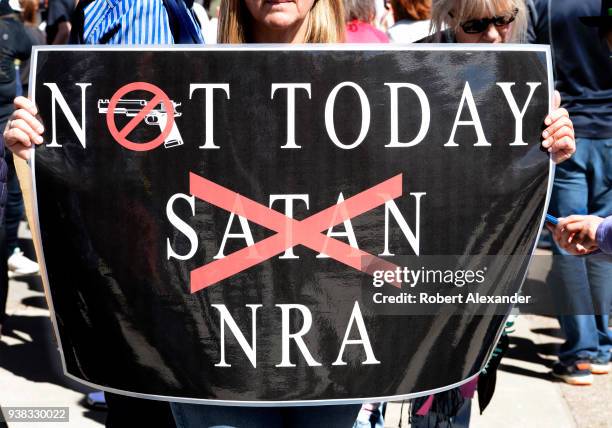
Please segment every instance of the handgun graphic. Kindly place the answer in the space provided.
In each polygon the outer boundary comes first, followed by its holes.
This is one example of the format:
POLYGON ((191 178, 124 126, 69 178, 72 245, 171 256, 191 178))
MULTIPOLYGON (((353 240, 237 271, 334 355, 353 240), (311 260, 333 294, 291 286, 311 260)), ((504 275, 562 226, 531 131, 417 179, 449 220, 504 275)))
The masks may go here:
MULTIPOLYGON (((120 99, 117 103, 114 114, 119 115, 123 115, 127 117, 135 117, 147 105, 148 101, 141 99, 120 99)), ((162 133, 166 126, 168 115, 164 104, 160 103, 146 115, 144 120, 146 124, 151 126, 158 125, 162 133)), ((175 121, 170 132, 164 141, 164 148, 170 148, 183 145, 183 141, 180 133, 175 121)), ((98 102, 98 110, 100 114, 107 114, 110 101, 107 99, 100 99, 98 102)), ((171 100, 173 107, 172 113, 174 118, 182 116, 182 112, 177 111, 181 104, 171 100)))

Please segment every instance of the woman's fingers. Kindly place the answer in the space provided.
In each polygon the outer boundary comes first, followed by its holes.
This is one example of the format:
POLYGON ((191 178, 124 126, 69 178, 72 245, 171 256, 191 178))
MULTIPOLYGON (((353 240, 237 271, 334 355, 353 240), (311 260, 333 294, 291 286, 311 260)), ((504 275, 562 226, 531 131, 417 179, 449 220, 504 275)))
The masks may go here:
POLYGON ((39 144, 43 143, 42 133, 44 132, 44 128, 42 124, 36 117, 38 110, 33 102, 25 97, 20 96, 15 98, 14 103, 16 109, 11 116, 4 131, 3 135, 6 147, 12 151, 15 155, 24 159, 28 159, 30 147, 34 144, 39 144))
POLYGON ((555 228, 560 230, 564 229, 566 225, 572 222, 579 220, 582 216, 575 215, 571 215, 566 217, 561 217, 557 218, 558 222, 555 228))
POLYGON ((581 221, 568 224, 565 229, 565 234, 571 237, 571 240, 575 245, 584 243, 584 242, 587 237, 588 232, 588 228, 585 221, 581 221))
POLYGON ((32 145, 29 135, 25 132, 18 128, 12 128, 6 131, 4 135, 6 146, 10 149, 16 146, 22 145, 26 147, 30 147, 32 145))
POLYGON ((21 119, 25 121, 36 133, 40 135, 44 132, 44 128, 41 122, 33 115, 29 111, 25 109, 19 109, 14 112, 13 116, 13 120, 21 119))
POLYGON ((554 162, 559 163, 569 159, 576 150, 575 141, 575 136, 573 128, 573 124, 566 109, 562 108, 555 108, 545 119, 545 123, 547 127, 542 133, 543 140, 542 145, 552 156, 554 162))
POLYGON ((575 247, 568 249, 568 252, 575 255, 585 255, 591 252, 592 250, 587 248, 580 244, 577 244, 575 247))
POLYGON ((566 230, 570 232, 577 232, 581 231, 585 228, 586 224, 587 223, 583 220, 578 220, 574 221, 571 221, 566 224, 564 228, 566 230))
POLYGON ((562 151, 568 153, 572 153, 575 149, 575 140, 569 136, 565 136, 560 139, 555 141, 553 145, 547 149, 550 153, 554 153, 562 151))
POLYGON ((555 121, 559 120, 560 118, 564 116, 569 117, 569 115, 568 111, 564 108, 555 108, 545 119, 544 123, 548 126, 552 125, 555 121))
POLYGON ((561 103, 561 96, 559 92, 560 91, 554 90, 553 95, 553 107, 554 109, 558 109, 560 107, 561 103))
POLYGON ((592 252, 597 249, 597 245, 594 241, 589 230, 590 221, 588 220, 593 216, 577 215, 573 215, 563 218, 559 218, 559 222, 553 231, 553 237, 559 246, 570 253, 576 255, 584 255, 592 252))
POLYGON ((14 102, 15 108, 16 110, 23 109, 25 110, 33 116, 35 116, 39 113, 35 105, 32 101, 27 98, 22 96, 19 96, 15 98, 14 102))
POLYGON ((556 242, 560 245, 562 245, 563 238, 563 234, 564 228, 558 224, 552 232, 553 232, 553 237, 556 242))
POLYGON ((553 236, 555 240, 562 248, 566 249, 570 246, 576 232, 579 228, 580 220, 576 219, 577 216, 571 216, 564 218, 560 218, 558 223, 553 232, 553 236))
POLYGON ((19 157, 26 160, 30 157, 28 153, 32 143, 31 136, 34 136, 36 142, 42 142, 42 137, 32 131, 30 127, 23 120, 19 119, 16 124, 10 123, 9 122, 10 128, 8 126, 3 135, 6 147, 19 157), (27 131, 20 128, 25 127, 26 129, 30 129, 31 133, 29 135, 27 131))
POLYGON ((564 136, 569 136, 574 138, 574 134, 573 125, 572 121, 566 116, 561 116, 542 132, 542 136, 544 139, 543 146, 548 148, 555 140, 560 138, 564 136))
POLYGON ((573 129, 564 126, 548 139, 543 142, 541 146, 545 147, 552 156, 554 162, 559 163, 570 158, 576 150, 576 144, 573 129))
POLYGON ((558 222, 557 227, 561 229, 565 228, 568 224, 583 222, 585 219, 585 215, 570 215, 566 217, 562 217, 558 218, 558 222))
POLYGON ((19 131, 27 135, 30 143, 38 144, 42 143, 43 139, 39 133, 35 132, 32 128, 29 123, 22 119, 15 119, 11 121, 11 128, 19 131))

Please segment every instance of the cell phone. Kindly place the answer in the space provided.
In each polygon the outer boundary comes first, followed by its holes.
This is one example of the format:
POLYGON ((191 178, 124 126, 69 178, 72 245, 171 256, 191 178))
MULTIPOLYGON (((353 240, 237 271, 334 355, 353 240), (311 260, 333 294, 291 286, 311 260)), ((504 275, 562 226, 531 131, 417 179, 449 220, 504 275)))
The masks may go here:
POLYGON ((558 223, 558 219, 555 217, 549 214, 546 214, 546 216, 545 221, 549 223, 554 226, 556 226, 558 223))

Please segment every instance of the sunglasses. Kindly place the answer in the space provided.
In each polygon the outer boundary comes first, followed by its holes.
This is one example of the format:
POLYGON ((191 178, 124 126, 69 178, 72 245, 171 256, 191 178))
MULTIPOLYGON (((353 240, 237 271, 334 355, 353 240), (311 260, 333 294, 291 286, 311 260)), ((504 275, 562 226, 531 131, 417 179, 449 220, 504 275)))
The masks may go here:
MULTIPOLYGON (((508 25, 514 21, 520 9, 516 8, 511 13, 504 15, 488 18, 469 20, 462 23, 460 25, 464 32, 468 34, 476 34, 484 32, 489 26, 491 23, 497 27, 503 27, 508 25)), ((453 14, 449 12, 450 18, 454 18, 453 14)))

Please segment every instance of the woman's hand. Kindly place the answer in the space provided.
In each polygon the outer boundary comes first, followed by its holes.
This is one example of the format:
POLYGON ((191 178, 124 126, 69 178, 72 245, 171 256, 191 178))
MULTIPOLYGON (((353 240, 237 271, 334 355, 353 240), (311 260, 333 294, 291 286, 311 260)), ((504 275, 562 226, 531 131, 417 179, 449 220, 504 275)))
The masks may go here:
POLYGON ((570 158, 576 150, 576 145, 573 124, 566 109, 560 107, 561 100, 559 92, 555 90, 553 98, 553 102, 554 110, 546 117, 544 122, 547 127, 542 134, 543 140, 542 145, 550 154, 554 162, 558 164, 570 158))
POLYGON ((33 144, 41 144, 43 141, 42 133, 44 132, 44 128, 40 121, 35 117, 38 112, 36 107, 33 102, 22 96, 15 98, 14 103, 16 109, 8 122, 3 134, 6 147, 15 155, 25 160, 29 160, 29 151, 33 144))
POLYGON ((565 218, 560 218, 556 227, 552 229, 553 237, 559 246, 574 255, 584 255, 589 253, 598 249, 596 238, 596 233, 599 226, 604 220, 603 218, 591 215, 572 215, 565 218))

